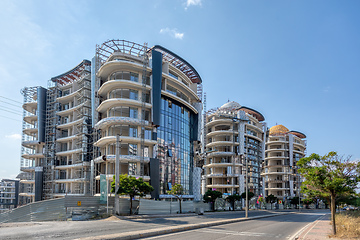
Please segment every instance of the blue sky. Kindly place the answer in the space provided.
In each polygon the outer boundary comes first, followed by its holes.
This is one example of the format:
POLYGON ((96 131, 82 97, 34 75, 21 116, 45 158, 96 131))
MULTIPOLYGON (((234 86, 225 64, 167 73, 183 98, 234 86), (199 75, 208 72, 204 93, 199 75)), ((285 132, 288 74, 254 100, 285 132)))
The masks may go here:
MULTIPOLYGON (((109 39, 123 39, 139 43, 147 42, 149 46, 161 45, 180 55, 196 68, 203 80, 204 89, 207 94, 207 109, 218 107, 230 100, 257 110, 263 114, 269 126, 282 124, 291 130, 296 130, 307 134, 308 154, 315 152, 321 154, 334 150, 346 155, 352 155, 354 160, 360 159, 359 128, 360 111, 359 105, 360 77, 360 1, 307 0, 299 1, 260 1, 175 0, 109 1, 69 1, 1 0, 0 8, 0 108, 22 114, 21 108, 9 104, 18 105, 22 100, 21 89, 26 86, 47 86, 47 80, 72 68, 84 59, 91 59, 95 52, 95 46, 109 39)), ((20 152, 21 116, 0 109, 0 178, 13 178, 19 173, 20 152)))

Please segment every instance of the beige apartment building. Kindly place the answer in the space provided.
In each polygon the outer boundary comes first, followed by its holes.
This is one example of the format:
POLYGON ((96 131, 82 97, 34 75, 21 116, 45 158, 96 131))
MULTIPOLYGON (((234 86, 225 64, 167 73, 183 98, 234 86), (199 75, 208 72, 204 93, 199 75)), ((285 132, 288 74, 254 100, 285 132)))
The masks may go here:
POLYGON ((268 133, 268 137, 265 144, 266 148, 265 153, 265 159, 264 168, 262 174, 264 184, 265 196, 272 194, 280 200, 284 200, 299 195, 300 176, 297 171, 296 164, 300 158, 304 157, 306 153, 306 135, 297 131, 290 131, 282 125, 277 125, 270 128, 268 133))

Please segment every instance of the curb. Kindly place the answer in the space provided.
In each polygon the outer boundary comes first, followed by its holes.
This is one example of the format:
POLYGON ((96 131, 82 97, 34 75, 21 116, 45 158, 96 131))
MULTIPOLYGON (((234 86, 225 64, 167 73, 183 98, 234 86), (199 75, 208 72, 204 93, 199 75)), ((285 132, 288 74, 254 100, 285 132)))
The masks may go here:
POLYGON ((306 234, 316 225, 319 220, 321 220, 329 214, 325 214, 321 216, 314 221, 309 223, 302 228, 292 236, 288 239, 291 240, 296 240, 303 239, 299 237, 306 231, 308 232, 306 234))
POLYGON ((95 236, 75 239, 78 240, 96 240, 125 239, 136 239, 155 236, 184 231, 191 230, 208 227, 226 224, 251 220, 271 217, 290 214, 289 211, 285 213, 270 214, 266 215, 247 218, 241 218, 226 220, 222 220, 203 223, 197 224, 185 224, 177 226, 158 228, 159 229, 144 230, 137 232, 129 232, 112 234, 100 236, 95 236))

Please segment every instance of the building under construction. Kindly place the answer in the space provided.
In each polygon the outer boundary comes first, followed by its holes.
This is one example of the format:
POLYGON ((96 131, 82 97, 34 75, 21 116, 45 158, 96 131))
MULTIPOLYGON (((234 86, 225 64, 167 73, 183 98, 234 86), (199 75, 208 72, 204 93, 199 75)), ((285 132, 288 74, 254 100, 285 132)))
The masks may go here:
POLYGON ((23 192, 20 193, 22 203, 26 203, 74 194, 79 195, 89 194, 90 176, 90 162, 92 155, 91 101, 91 65, 90 61, 85 60, 71 70, 49 80, 47 88, 39 87, 23 88, 22 93, 24 97, 24 104, 21 164, 21 171, 28 173, 22 176, 21 183, 25 186, 23 192))
POLYGON ((104 179, 108 186, 115 172, 115 156, 119 157, 119 173, 142 177, 154 187, 153 198, 166 197, 167 191, 176 183, 182 184, 187 195, 192 198, 195 193, 193 179, 199 179, 199 171, 194 172, 194 145, 200 141, 202 80, 196 70, 186 61, 174 53, 158 45, 148 48, 146 44, 139 44, 123 40, 109 40, 96 47, 96 54, 92 61, 85 60, 69 71, 50 79, 47 87, 28 87, 21 90, 24 97, 24 110, 21 166, 22 176, 21 183, 24 189, 20 194, 23 203, 72 195, 100 195, 101 189, 100 178, 104 179), (115 139, 119 139, 119 148, 115 139))

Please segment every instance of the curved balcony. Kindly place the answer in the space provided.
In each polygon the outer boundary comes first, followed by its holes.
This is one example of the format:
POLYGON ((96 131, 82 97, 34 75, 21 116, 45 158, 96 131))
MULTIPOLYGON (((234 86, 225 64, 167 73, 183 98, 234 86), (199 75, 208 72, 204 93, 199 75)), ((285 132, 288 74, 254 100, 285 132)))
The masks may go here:
POLYGON ((72 183, 81 182, 85 182, 89 180, 85 178, 74 178, 72 179, 55 179, 54 182, 57 183, 72 183))
MULTIPOLYGON (((133 70, 138 72, 142 72, 143 69, 142 58, 138 58, 139 63, 135 62, 128 61, 122 60, 117 60, 109 61, 102 65, 99 70, 97 74, 97 76, 102 78, 103 79, 107 79, 107 78, 112 72, 117 71, 126 70, 130 71, 133 70)), ((147 67, 147 72, 151 72, 153 70, 149 67, 147 67)))
POLYGON ((245 133, 245 136, 253 138, 261 142, 264 140, 260 138, 251 134, 249 134, 245 133))
POLYGON ((296 153, 303 155, 305 155, 303 151, 297 150, 294 149, 293 152, 296 153))
POLYGON ((292 175, 292 173, 290 172, 268 172, 266 173, 261 173, 262 176, 269 175, 292 175))
POLYGON ((60 129, 64 128, 68 128, 74 126, 74 125, 82 123, 84 120, 84 118, 80 118, 80 119, 67 123, 61 124, 56 127, 60 129))
POLYGON ((269 156, 264 158, 266 159, 264 160, 278 160, 287 159, 290 157, 280 156, 269 156))
POLYGON ((63 165, 55 166, 55 169, 63 170, 68 169, 80 168, 85 167, 89 167, 90 165, 90 163, 88 162, 84 162, 75 164, 67 165, 63 165))
POLYGON ((29 128, 23 129, 23 133, 28 134, 26 135, 30 135, 38 132, 38 128, 31 128, 33 127, 29 128))
POLYGON ((228 162, 230 163, 213 163, 205 165, 203 166, 206 168, 220 167, 235 166, 233 165, 238 166, 242 166, 242 164, 238 163, 232 163, 228 162))
POLYGON ((274 148, 272 149, 266 149, 265 152, 281 152, 288 151, 288 149, 282 148, 274 148))
POLYGON ((32 111, 37 109, 37 101, 33 101, 35 102, 31 102, 25 103, 23 105, 23 109, 29 112, 34 112, 32 111))
POLYGON ((234 152, 229 152, 218 151, 214 152, 211 152, 207 154, 207 157, 211 157, 224 156, 233 156, 234 154, 234 152))
POLYGON ((170 86, 174 87, 179 90, 183 93, 188 97, 191 99, 195 99, 199 101, 200 100, 195 92, 188 86, 183 83, 183 82, 176 79, 170 75, 168 75, 164 73, 161 74, 164 76, 166 76, 166 79, 171 83, 170 86))
POLYGON ((175 100, 179 102, 185 106, 196 114, 198 113, 197 109, 192 105, 188 102, 181 98, 170 93, 163 90, 161 91, 161 95, 163 95, 175 100))
MULTIPOLYGON (((141 156, 133 155, 119 155, 119 157, 120 163, 137 162, 141 162, 141 156)), ((115 162, 116 155, 106 155, 106 161, 112 162, 115 162)), ((94 162, 97 163, 105 162, 103 159, 102 161, 102 156, 95 158, 94 162)), ((144 157, 144 161, 145 163, 149 163, 150 162, 150 158, 148 157, 144 157)))
POLYGON ((267 145, 278 144, 284 143, 288 143, 288 141, 284 140, 272 140, 271 138, 267 140, 266 143, 267 145))
POLYGON ((306 144, 304 143, 299 143, 295 141, 294 140, 293 144, 303 148, 305 149, 306 148, 306 144))
POLYGON ((206 185, 207 188, 238 188, 239 186, 240 185, 225 184, 212 184, 210 185, 206 185))
POLYGON ((67 95, 60 97, 59 97, 55 100, 57 100, 57 102, 61 103, 65 103, 70 101, 73 100, 74 97, 79 93, 81 89, 79 89, 67 95))
POLYGON ((239 133, 238 131, 228 130, 217 130, 206 134, 206 137, 219 136, 231 136, 235 134, 236 135, 240 134, 239 133))
POLYGON ((57 112, 56 114, 60 116, 65 116, 69 115, 74 112, 74 111, 79 109, 83 107, 88 101, 87 101, 83 103, 71 108, 57 112))
MULTIPOLYGON (((133 176, 137 178, 141 177, 141 179, 142 177, 144 181, 148 181, 150 180, 150 176, 146 176, 134 175, 130 175, 128 176, 133 176)), ((108 179, 111 179, 112 181, 114 174, 110 174, 106 175, 107 180, 108 179)), ((100 180, 100 175, 97 175, 95 178, 95 180, 100 180)))
POLYGON ((31 147, 41 144, 45 144, 37 141, 38 140, 33 140, 31 141, 24 141, 22 142, 22 146, 27 147, 31 147))
POLYGON ((223 118, 225 119, 216 119, 207 123, 206 123, 205 127, 209 127, 221 124, 222 125, 231 125, 231 127, 233 123, 234 123, 232 119, 228 118, 223 118))
POLYGON ((56 139, 57 142, 66 142, 77 139, 81 137, 81 135, 71 135, 73 136, 63 137, 56 139))
POLYGON ((280 168, 285 167, 289 168, 290 166, 291 165, 286 165, 282 164, 278 165, 274 164, 275 165, 267 165, 263 167, 266 168, 280 168))
POLYGON ((19 193, 19 196, 30 197, 34 197, 35 195, 35 193, 19 193))
POLYGON ((20 180, 20 183, 27 184, 35 184, 35 180, 20 180))
MULTIPOLYGON (((104 83, 100 88, 98 92, 98 95, 105 97, 107 93, 114 89, 125 88, 136 89, 141 90, 142 88, 142 83, 138 82, 131 81, 131 80, 118 79, 116 80, 110 80, 104 83)), ((151 86, 147 85, 146 86, 146 90, 150 91, 152 88, 151 86)))
POLYGON ((244 124, 248 127, 253 129, 254 130, 260 132, 258 133, 263 133, 262 125, 260 124, 258 125, 250 124, 247 122, 244 124))
POLYGON ((33 124, 36 120, 37 122, 38 116, 36 115, 31 114, 32 115, 25 116, 23 119, 24 121, 30 124, 33 124))
POLYGON ((58 156, 65 156, 77 153, 81 153, 82 151, 82 150, 80 147, 79 149, 75 149, 64 151, 60 151, 55 154, 58 156))
MULTIPOLYGON (((105 146, 106 145, 111 144, 116 142, 116 136, 105 136, 107 137, 103 137, 100 139, 95 143, 94 142, 94 146, 101 147, 105 146)), ((123 143, 133 143, 137 144, 141 142, 141 138, 134 137, 120 136, 120 141, 123 143)), ((150 146, 157 144, 157 141, 155 140, 144 139, 144 141, 145 145, 150 146)))
MULTIPOLYGON (((97 111, 101 113, 103 113, 107 110, 113 107, 120 106, 131 106, 140 107, 142 106, 142 102, 141 100, 137 100, 122 98, 111 98, 113 99, 108 99, 102 102, 96 110, 97 111)), ((149 109, 150 107, 151 109, 152 105, 148 103, 145 103, 145 107, 149 109)))
POLYGON ((22 157, 26 159, 37 158, 45 158, 44 154, 42 153, 38 153, 30 154, 26 153, 21 156, 22 157))
MULTIPOLYGON (((108 117, 101 120, 97 123, 95 125, 95 129, 103 129, 108 127, 112 125, 121 124, 125 124, 141 126, 142 122, 142 120, 136 118, 124 117, 108 117)), ((149 121, 146 121, 145 119, 145 126, 149 126, 149 121)))
POLYGON ((209 143, 205 146, 208 148, 208 147, 221 146, 226 146, 239 145, 239 142, 229 141, 216 141, 209 143))
POLYGON ((289 182, 284 180, 271 179, 267 179, 269 180, 265 180, 265 182, 270 183, 280 183, 289 182))
POLYGON ((274 190, 272 191, 281 190, 290 190, 290 188, 283 187, 285 188, 281 187, 267 187, 269 188, 265 188, 265 190, 274 190))
POLYGON ((34 172, 35 171, 35 167, 20 167, 20 170, 24 172, 34 172))

